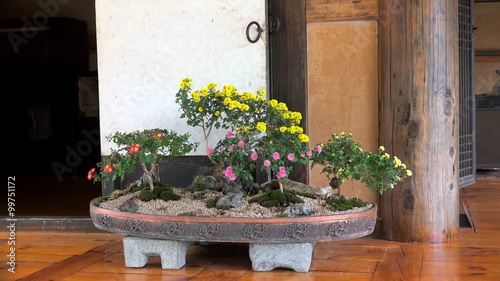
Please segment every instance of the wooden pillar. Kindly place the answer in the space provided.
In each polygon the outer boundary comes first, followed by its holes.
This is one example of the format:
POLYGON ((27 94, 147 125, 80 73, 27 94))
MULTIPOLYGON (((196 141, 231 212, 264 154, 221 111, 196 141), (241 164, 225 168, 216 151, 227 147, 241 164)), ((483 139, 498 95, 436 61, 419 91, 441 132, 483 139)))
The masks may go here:
POLYGON ((397 155, 413 171, 414 175, 382 195, 380 203, 383 238, 403 242, 446 242, 456 238, 459 226, 458 181, 458 108, 458 0, 409 1, 405 0, 379 0, 379 60, 380 66, 379 101, 380 111, 379 122, 380 144, 384 145, 391 155, 397 155))

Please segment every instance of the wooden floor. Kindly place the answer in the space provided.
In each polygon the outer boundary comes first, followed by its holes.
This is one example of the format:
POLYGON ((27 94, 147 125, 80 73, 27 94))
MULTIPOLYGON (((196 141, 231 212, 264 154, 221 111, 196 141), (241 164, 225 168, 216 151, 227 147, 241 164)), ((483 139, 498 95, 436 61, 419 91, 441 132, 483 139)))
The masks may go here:
POLYGON ((15 255, 16 263, 15 274, 8 272, 9 266, 6 262, 9 246, 7 245, 9 232, 0 232, 1 249, 0 280, 107 280, 260 280, 419 280, 500 280, 500 212, 498 208, 500 204, 500 178, 482 178, 476 184, 463 189, 464 200, 475 228, 461 228, 458 239, 452 242, 440 244, 409 244, 393 242, 371 237, 335 242, 317 243, 314 250, 310 271, 306 273, 299 273, 286 269, 278 269, 268 272, 255 272, 251 270, 251 263, 248 256, 248 246, 244 244, 218 244, 210 246, 195 244, 188 249, 187 265, 179 270, 161 270, 159 258, 151 258, 149 264, 142 268, 125 268, 121 236, 107 233, 25 232, 19 230, 15 233, 16 247, 15 255))

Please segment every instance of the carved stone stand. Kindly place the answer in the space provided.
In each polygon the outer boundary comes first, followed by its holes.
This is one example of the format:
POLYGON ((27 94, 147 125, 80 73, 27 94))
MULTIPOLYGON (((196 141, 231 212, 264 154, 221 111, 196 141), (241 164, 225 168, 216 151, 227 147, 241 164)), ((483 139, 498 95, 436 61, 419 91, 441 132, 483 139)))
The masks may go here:
POLYGON ((370 209, 361 212, 328 216, 314 216, 283 218, 244 218, 222 217, 192 217, 182 216, 172 217, 119 212, 99 208, 91 203, 90 208, 91 219, 98 229, 126 235, 123 239, 125 259, 125 267, 143 267, 151 256, 161 256, 162 268, 167 269, 179 269, 186 264, 186 249, 195 242, 206 243, 249 243, 249 256, 252 262, 253 271, 269 271, 275 268, 289 268, 299 272, 307 272, 311 264, 313 248, 316 242, 352 239, 367 236, 375 230, 377 207, 374 203, 370 209))
MULTIPOLYGON (((181 269, 186 263, 186 255, 187 249, 195 242, 183 241, 176 241, 129 236, 123 238, 125 262, 125 267, 144 267, 147 263, 150 256, 160 256, 163 269, 181 269)), ((252 267, 254 271, 270 271, 276 268, 289 268, 299 272, 308 272, 311 262, 314 243, 289 243, 271 244, 249 243, 249 255, 252 262, 252 267)))
POLYGON ((186 254, 187 248, 195 242, 175 241, 128 236, 123 238, 125 265, 127 267, 144 267, 147 263, 150 256, 160 256, 163 269, 179 269, 185 265, 186 261, 186 254))
POLYGON ((297 272, 308 272, 311 264, 313 249, 315 243, 291 243, 269 244, 265 244, 249 243, 249 255, 252 262, 252 267, 254 271, 270 271, 276 268, 289 268, 294 270, 297 272))

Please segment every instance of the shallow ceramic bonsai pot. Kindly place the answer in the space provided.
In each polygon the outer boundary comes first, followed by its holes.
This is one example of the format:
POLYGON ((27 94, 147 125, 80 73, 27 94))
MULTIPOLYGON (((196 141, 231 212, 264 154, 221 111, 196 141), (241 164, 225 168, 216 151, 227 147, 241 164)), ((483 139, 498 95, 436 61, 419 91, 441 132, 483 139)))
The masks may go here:
POLYGON ((141 267, 145 265, 149 256, 158 255, 162 257, 162 268, 167 269, 178 269, 185 265, 185 251, 193 242, 249 243, 249 251, 253 269, 257 271, 268 271, 278 267, 291 268, 298 272, 307 272, 311 263, 313 246, 316 242, 352 239, 367 236, 373 232, 376 224, 377 205, 373 204, 371 208, 363 211, 336 215, 268 218, 205 217, 187 216, 163 216, 121 212, 103 209, 90 202, 90 216, 95 226, 99 229, 110 232, 125 235, 124 240, 125 263, 127 267, 141 267))

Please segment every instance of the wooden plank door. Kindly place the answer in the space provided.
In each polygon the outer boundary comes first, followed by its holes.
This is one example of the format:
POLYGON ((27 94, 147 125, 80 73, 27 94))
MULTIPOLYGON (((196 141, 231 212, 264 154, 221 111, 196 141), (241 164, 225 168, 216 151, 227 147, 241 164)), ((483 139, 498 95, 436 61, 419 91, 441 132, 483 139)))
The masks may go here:
MULTIPOLYGON (((301 112, 303 117, 301 125, 307 133, 306 123, 307 96, 306 65, 307 61, 306 22, 306 0, 268 0, 269 61, 269 85, 270 97, 286 103, 290 110, 301 112)), ((305 183, 308 177, 308 170, 305 166, 299 165, 295 165, 289 178, 305 183)))

